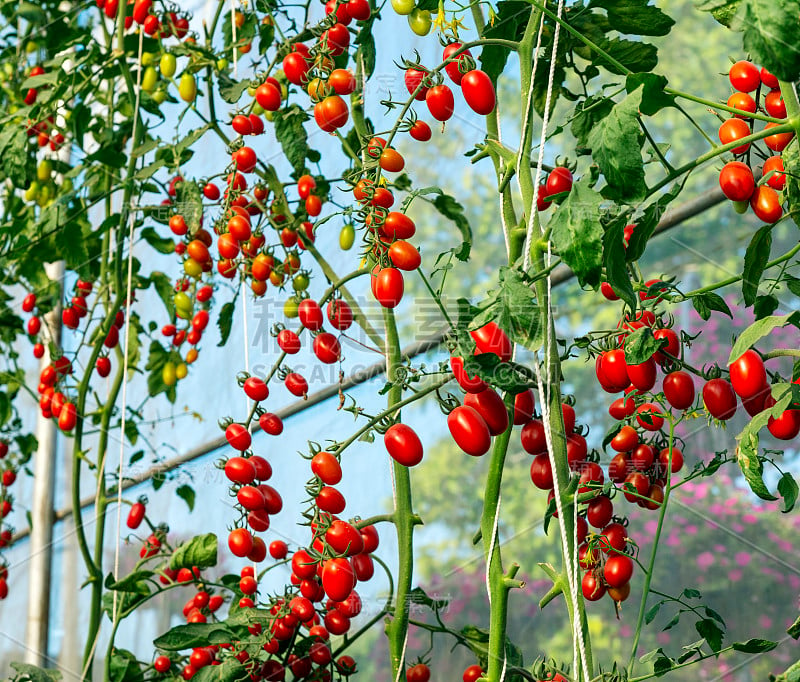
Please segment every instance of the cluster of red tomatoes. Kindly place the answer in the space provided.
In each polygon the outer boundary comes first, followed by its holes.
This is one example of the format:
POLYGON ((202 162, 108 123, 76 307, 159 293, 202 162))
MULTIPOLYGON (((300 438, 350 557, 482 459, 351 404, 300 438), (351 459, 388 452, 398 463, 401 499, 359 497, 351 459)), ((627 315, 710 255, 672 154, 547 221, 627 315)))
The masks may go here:
MULTIPOLYGON (((65 140, 64 135, 55 128, 55 116, 52 114, 42 118, 38 122, 29 121, 26 128, 27 135, 31 138, 35 136, 39 147, 44 147, 49 144, 51 150, 56 151, 61 148, 65 140)), ((35 103, 38 97, 38 90, 35 88, 29 88, 26 92, 23 100, 26 105, 31 106, 35 103)), ((36 65, 30 68, 28 75, 29 78, 40 76, 45 74, 45 69, 40 65, 36 65)))
MULTIPOLYGON (((73 373, 72 363, 65 355, 56 358, 40 372, 38 388, 40 410, 43 417, 57 419, 59 428, 65 432, 71 431, 77 423, 77 411, 74 403, 58 388, 64 388, 66 377, 73 373)), ((80 319, 88 314, 86 299, 92 289, 92 283, 78 279, 75 293, 69 306, 64 308, 64 315, 70 314, 68 319, 76 324, 72 328, 77 328, 80 319)), ((27 324, 27 331, 30 337, 37 337, 42 329, 41 319, 36 315, 32 315, 27 324)), ((30 292, 23 300, 22 309, 26 312, 33 312, 36 306, 36 295, 30 292)), ((111 328, 115 333, 111 347, 117 343, 119 327, 124 323, 124 313, 118 311, 117 317, 111 328)), ((36 341, 33 351, 37 358, 43 357, 45 349, 43 343, 36 341)), ((105 343, 108 345, 112 333, 110 331, 105 343)), ((99 358, 98 363, 103 359, 109 362, 108 367, 110 372, 110 361, 106 358, 99 358)))
MULTIPOLYGON (((786 179, 781 153, 794 137, 794 132, 777 132, 762 139, 770 153, 765 153, 754 144, 747 142, 731 149, 737 160, 725 164, 720 173, 719 182, 725 196, 733 202, 737 212, 744 213, 749 205, 757 217, 766 223, 775 223, 783 214, 783 202, 780 194, 785 187, 786 179), (762 179, 757 182, 752 169, 761 166, 762 179), (753 154, 758 160, 750 160, 753 154)), ((749 61, 739 61, 732 66, 729 73, 729 79, 735 91, 726 102, 728 106, 745 112, 754 113, 761 111, 776 119, 785 120, 787 114, 777 78, 763 68, 759 69, 749 61)), ((754 119, 741 112, 724 121, 719 129, 719 140, 727 145, 754 133, 754 119)), ((767 122, 764 129, 776 127, 779 123, 767 122)))
MULTIPOLYGON (((492 437, 505 432, 508 427, 509 415, 503 400, 497 392, 477 376, 470 377, 464 368, 464 359, 459 356, 451 356, 450 365, 457 383, 465 392, 464 404, 454 408, 448 415, 447 424, 452 437, 461 450, 472 456, 481 456, 487 453, 491 447, 492 437)), ((469 332, 476 345, 475 354, 494 353, 504 364, 512 359, 513 345, 504 331, 494 322, 490 322, 479 329, 469 332)), ((515 396, 514 424, 524 423, 533 415, 533 392, 529 389, 515 396)))
MULTIPOLYGON (((16 481, 16 472, 13 462, 8 461, 4 463, 2 473, 0 476, 0 523, 2 523, 8 514, 12 511, 13 505, 13 497, 9 490, 10 486, 16 481)), ((4 563, 0 565, 0 600, 5 599, 8 594, 8 566, 4 563)), ((12 535, 11 530, 7 528, 0 531, 0 548, 6 546, 10 540, 12 535)), ((5 460, 9 452, 9 447, 8 443, 4 441, 0 441, 0 460, 5 460)))
MULTIPOLYGON (((442 60, 446 74, 455 85, 460 87, 467 105, 475 112, 482 115, 490 115, 496 106, 496 96, 493 83, 486 73, 475 67, 475 62, 469 50, 464 48, 461 42, 451 42, 444 48, 442 60)), ((409 93, 419 101, 425 101, 431 116, 438 121, 445 122, 451 118, 455 110, 455 102, 452 89, 442 81, 441 77, 419 64, 406 67, 404 79, 409 93)))
MULTIPOLYGON (((189 33, 189 20, 187 15, 174 12, 165 13, 160 19, 153 11, 153 0, 127 0, 126 9, 124 16, 124 25, 126 30, 131 29, 134 22, 143 28, 145 34, 157 39, 164 39, 173 36, 182 41, 189 33)), ((119 4, 120 0, 96 0, 97 7, 102 10, 106 17, 112 20, 117 20, 119 4)))
POLYGON ((563 196, 571 190, 573 183, 573 178, 571 170, 565 166, 558 166, 549 173, 547 178, 544 182, 540 184, 537 190, 537 210, 541 212, 549 208, 554 201, 560 201, 563 196))

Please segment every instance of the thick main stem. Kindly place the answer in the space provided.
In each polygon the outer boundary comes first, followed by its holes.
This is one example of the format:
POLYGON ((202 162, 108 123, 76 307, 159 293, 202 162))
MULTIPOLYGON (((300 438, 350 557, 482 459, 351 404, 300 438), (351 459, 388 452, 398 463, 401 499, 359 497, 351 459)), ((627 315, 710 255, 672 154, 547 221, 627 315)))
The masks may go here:
MULTIPOLYGON (((393 619, 387 626, 393 677, 397 681, 402 669, 407 638, 409 611, 409 595, 413 573, 413 529, 416 521, 413 509, 409 468, 393 460, 394 496, 394 520, 397 536, 399 556, 393 619)), ((387 380, 392 383, 387 398, 387 406, 391 408, 402 400, 402 357, 395 317, 392 309, 383 309, 386 338, 385 344, 386 352, 387 380)))

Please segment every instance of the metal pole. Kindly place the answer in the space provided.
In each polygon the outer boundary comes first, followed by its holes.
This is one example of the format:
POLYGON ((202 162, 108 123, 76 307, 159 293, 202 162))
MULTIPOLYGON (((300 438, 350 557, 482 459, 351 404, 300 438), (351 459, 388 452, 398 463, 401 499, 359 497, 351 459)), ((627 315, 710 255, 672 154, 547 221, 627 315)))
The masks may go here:
MULTIPOLYGON (((36 434, 38 445, 34 458, 34 472, 31 514, 28 609, 26 627, 26 643, 25 662, 44 668, 48 660, 47 656, 52 555, 54 485, 56 469, 57 428, 53 419, 43 417, 40 412, 37 416, 36 434)), ((44 328, 48 330, 53 344, 59 347, 61 334, 61 282, 64 276, 64 262, 45 264, 45 271, 49 279, 59 284, 57 302, 53 310, 44 316, 44 328)), ((40 363, 40 369, 50 364, 51 358, 47 349, 40 363)))

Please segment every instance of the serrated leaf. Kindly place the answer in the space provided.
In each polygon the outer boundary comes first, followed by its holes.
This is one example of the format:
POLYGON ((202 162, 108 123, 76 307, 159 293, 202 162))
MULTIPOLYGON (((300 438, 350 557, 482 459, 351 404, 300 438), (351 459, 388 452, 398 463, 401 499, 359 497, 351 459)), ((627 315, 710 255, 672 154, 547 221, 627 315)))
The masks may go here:
POLYGON ((675 96, 664 92, 668 82, 665 76, 648 73, 634 73, 628 75, 626 79, 626 90, 629 94, 634 91, 641 85, 643 89, 640 111, 643 115, 652 116, 662 109, 675 106, 675 96))
POLYGON ((780 155, 782 159, 786 173, 786 183, 784 191, 784 195, 787 200, 792 218, 797 225, 800 226, 800 142, 796 135, 780 155))
MULTIPOLYGON (((635 73, 651 71, 658 63, 657 49, 654 45, 643 42, 619 38, 605 39, 601 44, 602 49, 628 70, 635 73)), ((593 63, 598 66, 602 66, 612 73, 619 75, 627 75, 625 73, 597 53, 593 53, 593 63)))
POLYGON ((111 657, 109 678, 115 682, 140 682, 144 680, 144 674, 135 656, 130 652, 123 649, 115 648, 111 657))
MULTIPOLYGON (((648 610, 645 615, 645 623, 650 624, 655 618, 663 605, 663 602, 660 601, 648 610)), ((646 662, 642 658, 640 662, 646 662)))
POLYGON ((247 668, 243 665, 235 658, 227 658, 219 665, 212 665, 206 666, 197 671, 192 678, 196 682, 237 682, 250 679, 250 673, 247 668))
POLYGON ((232 638, 231 632, 224 623, 191 623, 177 626, 155 639, 153 643, 155 647, 167 651, 179 651, 200 646, 206 646, 213 633, 218 632, 223 633, 232 638))
POLYGON ((772 242, 772 225, 763 225, 753 236, 746 250, 744 261, 744 267, 742 275, 742 291, 745 305, 750 306, 754 304, 757 295, 758 289, 765 267, 769 260, 772 242))
POLYGON ((671 670, 673 666, 673 661, 669 657, 663 656, 655 660, 654 665, 653 671, 656 678, 662 676, 671 670))
POLYGON ((735 642, 731 644, 733 650, 745 653, 761 653, 773 650, 778 646, 778 643, 770 640, 756 638, 752 638, 744 642, 735 642))
POLYGON ((235 309, 235 300, 225 303, 220 310, 217 322, 221 337, 220 341, 217 345, 221 347, 226 344, 231 332, 232 326, 233 316, 235 309))
POLYGON ((720 312, 733 319, 732 312, 722 297, 713 292, 706 292, 695 295, 691 298, 693 306, 703 320, 709 320, 712 311, 720 312))
POLYGON ((610 23, 616 31, 627 34, 647 36, 666 36, 675 22, 657 7, 649 4, 649 0, 591 0, 589 8, 599 7, 605 9, 610 23))
POLYGON ((274 120, 274 127, 275 135, 281 145, 285 156, 292 167, 295 177, 299 177, 304 172, 306 159, 308 151, 307 134, 303 124, 309 118, 304 110, 297 104, 293 104, 288 107, 276 113, 274 120))
POLYGON ((194 509, 196 495, 193 487, 187 484, 183 484, 176 489, 177 495, 186 502, 190 512, 194 509))
POLYGON ((225 73, 221 73, 217 75, 218 83, 218 90, 221 97, 224 101, 230 104, 234 104, 238 102, 242 95, 249 86, 249 80, 236 81, 232 79, 225 73))
POLYGON ((212 567, 217 564, 217 536, 213 533, 206 533, 208 534, 199 535, 177 547, 171 556, 169 564, 171 569, 176 570, 185 567, 191 568, 195 566, 201 569, 212 567))
POLYGON ((735 19, 737 13, 742 0, 706 0, 697 4, 698 10, 709 12, 718 22, 727 27, 730 28, 735 19))
POLYGON ((761 65, 783 81, 793 82, 800 78, 800 48, 797 41, 797 25, 800 14, 800 0, 742 0, 735 21, 735 27, 743 30, 743 44, 745 52, 750 54, 755 62, 761 65))
POLYGON ((596 288, 600 282, 603 259, 603 230, 599 218, 599 208, 604 199, 589 186, 590 179, 585 176, 573 185, 572 189, 550 220, 551 238, 553 245, 564 262, 573 270, 581 286, 589 285, 596 288))
POLYGON ((783 499, 783 506, 782 513, 788 513, 793 509, 796 503, 799 491, 797 482, 789 472, 785 472, 779 480, 777 486, 777 490, 783 499))
POLYGON ((592 151, 592 157, 597 163, 608 185, 607 192, 609 197, 632 201, 643 198, 646 191, 644 166, 641 153, 644 136, 638 122, 638 113, 642 95, 642 88, 638 88, 615 105, 607 116, 601 120, 589 134, 587 142, 592 151))
POLYGON ((724 632, 714 620, 710 619, 701 619, 695 623, 695 627, 698 633, 705 639, 709 646, 715 653, 719 652, 722 647, 722 641, 724 636, 724 632))
POLYGON ((45 669, 31 664, 20 662, 11 662, 10 665, 18 674, 14 677, 19 682, 57 682, 63 678, 61 671, 53 669, 45 669))
POLYGON ((651 328, 646 326, 636 330, 626 337, 624 348, 626 363, 629 365, 637 365, 646 361, 650 358, 660 349, 663 344, 663 340, 657 340, 654 336, 651 328))
POLYGON ((733 346, 728 359, 728 366, 738 359, 745 351, 753 346, 762 338, 771 333, 774 329, 782 327, 789 323, 791 315, 783 315, 781 316, 772 316, 756 321, 748 327, 741 333, 733 346))
POLYGON ((637 297, 633 289, 627 265, 624 241, 624 228, 627 221, 623 217, 612 221, 605 229, 605 233, 603 237, 603 264, 605 268, 606 280, 612 287, 617 294, 633 311, 637 306, 637 297))
POLYGON ((442 192, 432 203, 441 214, 455 223, 461 234, 462 241, 459 247, 453 251, 458 260, 465 262, 469 259, 472 243, 472 231, 464 212, 463 206, 459 203, 451 196, 442 192))
POLYGON ((603 119, 608 116, 614 106, 614 102, 611 98, 595 95, 591 95, 577 104, 574 110, 570 128, 573 135, 576 139, 579 146, 587 146, 588 136, 593 128, 603 119))
POLYGON ((175 245, 172 239, 165 237, 161 237, 151 225, 141 230, 140 234, 143 239, 158 252, 164 254, 171 254, 175 252, 175 245))

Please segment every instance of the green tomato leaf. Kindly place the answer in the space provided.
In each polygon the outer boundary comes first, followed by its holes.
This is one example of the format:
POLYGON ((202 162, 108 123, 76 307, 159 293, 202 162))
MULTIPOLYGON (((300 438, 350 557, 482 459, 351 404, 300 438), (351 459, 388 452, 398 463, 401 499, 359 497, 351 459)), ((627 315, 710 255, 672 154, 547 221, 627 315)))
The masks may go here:
POLYGON ((800 0, 742 0, 735 22, 734 28, 744 31, 743 44, 745 52, 752 55, 754 62, 761 65, 783 81, 793 82, 800 78, 800 47, 797 40, 797 26, 800 13, 800 0))
POLYGON ((283 152, 293 169, 293 177, 297 178, 305 171, 305 162, 308 152, 307 134, 303 124, 309 117, 297 103, 292 105, 275 113, 274 126, 275 135, 281 145, 283 152))
POLYGON ((115 648, 112 655, 110 663, 110 672, 109 679, 119 682, 142 682, 144 679, 144 674, 134 654, 126 650, 115 648))
POLYGON ((592 0, 587 7, 592 8, 598 7, 605 9, 610 23, 616 31, 627 34, 647 36, 666 36, 675 22, 657 7, 649 4, 649 0, 592 0))
POLYGON ((745 305, 750 306, 755 303, 760 281, 769 258, 772 242, 772 225, 768 224, 761 227, 753 236, 746 250, 742 280, 742 289, 745 305))
POLYGON ((756 321, 748 327, 740 334, 731 351, 727 363, 729 366, 735 361, 748 349, 755 345, 759 340, 768 335, 776 328, 780 328, 791 322, 796 315, 792 314, 780 316, 772 316, 756 321))
POLYGON ((611 98, 595 95, 591 95, 578 103, 575 108, 571 125, 571 132, 576 139, 579 146, 584 147, 588 146, 588 137, 593 128, 602 120, 606 118, 610 113, 614 106, 614 102, 611 98))
POLYGON ((648 73, 634 73, 627 76, 626 81, 626 91, 631 94, 641 85, 643 89, 640 110, 643 115, 652 116, 663 109, 675 106, 675 96, 667 94, 665 90, 668 82, 665 76, 648 73))
POLYGON ((705 292, 691 297, 693 306, 703 320, 709 320, 712 311, 720 312, 733 319, 732 312, 722 297, 713 292, 705 292))
POLYGON ((699 634, 705 639, 712 651, 718 653, 722 647, 722 643, 724 635, 723 629, 712 619, 703 619, 695 623, 695 627, 699 634))
POLYGON ((165 254, 171 254, 175 252, 175 244, 173 240, 169 238, 160 236, 152 226, 148 226, 141 230, 140 236, 151 246, 160 253, 165 254))
MULTIPOLYGON (((653 45, 642 42, 620 38, 604 39, 600 47, 623 66, 634 73, 651 71, 658 63, 657 48, 653 45)), ((628 74, 609 62, 603 57, 593 52, 593 63, 597 66, 602 66, 612 73, 623 76, 628 74)))
POLYGON ((17 682, 57 682, 63 678, 61 671, 53 669, 45 669, 34 665, 21 662, 11 662, 10 666, 18 673, 14 678, 17 682))
POLYGON ((247 668, 234 658, 226 658, 219 666, 206 666, 200 669, 193 677, 198 682, 237 682, 249 679, 250 674, 247 668))
POLYGON ((777 490, 783 499, 783 507, 781 511, 785 513, 791 512, 796 503, 800 490, 794 477, 789 472, 785 472, 778 481, 777 490))
POLYGON ((721 24, 729 28, 731 27, 734 21, 742 0, 703 0, 697 4, 697 9, 708 12, 721 24))
MULTIPOLYGON (((642 198, 646 191, 644 166, 641 153, 644 137, 638 121, 638 114, 643 92, 643 88, 638 88, 619 103, 615 104, 608 116, 598 122, 588 136, 588 145, 591 149, 593 158, 597 163, 608 185, 604 194, 611 198, 632 201, 642 198)), ((575 185, 570 195, 574 193, 575 185)))
POLYGON ((206 534, 199 535, 176 548, 171 557, 169 564, 171 569, 176 570, 185 567, 190 568, 196 566, 202 569, 214 566, 217 562, 217 536, 211 532, 206 534))
POLYGON ((599 218, 599 211, 603 198, 589 186, 590 178, 584 177, 573 185, 572 189, 550 220, 551 236, 554 247, 565 263, 573 270, 581 286, 589 285, 596 288, 600 283, 603 260, 603 230, 599 218))
POLYGON ((631 334, 626 337, 624 348, 626 363, 629 365, 635 365, 643 363, 653 356, 654 353, 659 350, 665 340, 660 341, 655 338, 650 327, 645 326, 636 330, 631 334))
POLYGON ((603 264, 605 268, 606 280, 621 299, 627 303, 631 310, 635 310, 637 303, 637 297, 631 282, 626 259, 626 250, 624 244, 624 228, 627 222, 626 217, 621 216, 610 223, 605 229, 603 240, 603 264))
POLYGON ((183 484, 176 489, 176 494, 187 503, 190 513, 194 508, 196 495, 193 487, 187 484, 183 484))
POLYGON ((800 141, 795 137, 783 151, 781 155, 786 173, 786 183, 784 191, 784 195, 787 199, 792 218, 797 225, 800 226, 800 141))
POLYGON ((231 637, 233 634, 224 623, 190 623, 177 626, 173 628, 154 640, 154 647, 167 651, 178 651, 201 646, 206 646, 215 632, 231 637))
POLYGON ((221 337, 220 341, 217 345, 221 347, 226 344, 230 335, 232 328, 233 317, 235 310, 235 299, 232 301, 226 302, 220 310, 217 322, 221 337))

